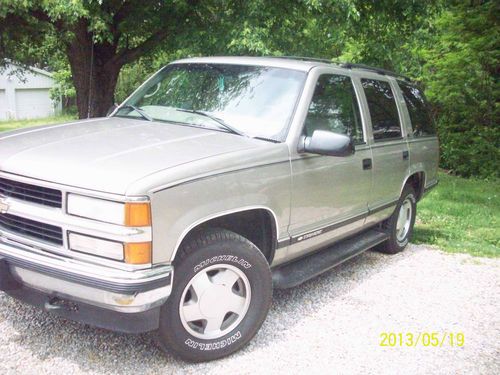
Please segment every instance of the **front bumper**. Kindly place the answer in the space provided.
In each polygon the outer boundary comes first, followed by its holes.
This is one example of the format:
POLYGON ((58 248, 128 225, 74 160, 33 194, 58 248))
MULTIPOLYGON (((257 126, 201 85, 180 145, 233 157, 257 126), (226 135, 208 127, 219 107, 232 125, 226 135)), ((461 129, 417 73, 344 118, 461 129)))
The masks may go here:
POLYGON ((0 240, 0 289, 14 297, 64 317, 103 328, 127 332, 144 332, 157 329, 159 321, 159 310, 170 294, 173 274, 173 268, 168 265, 160 266, 144 270, 128 271, 114 269, 63 257, 56 254, 26 250, 22 246, 0 240))

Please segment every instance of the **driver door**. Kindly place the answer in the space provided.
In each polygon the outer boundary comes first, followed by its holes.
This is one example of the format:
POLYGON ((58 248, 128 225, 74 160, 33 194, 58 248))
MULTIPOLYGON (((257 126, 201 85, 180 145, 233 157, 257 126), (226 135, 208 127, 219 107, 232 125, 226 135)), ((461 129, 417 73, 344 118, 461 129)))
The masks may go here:
POLYGON ((358 230, 364 225, 368 210, 368 201, 372 183, 371 158, 371 150, 366 143, 359 103, 355 88, 350 77, 342 74, 323 74, 318 77, 303 128, 303 135, 310 137, 315 130, 325 130, 351 136, 355 144, 355 155, 341 157, 317 155, 305 153, 292 160, 292 193, 291 220, 289 228, 291 239, 288 256, 294 258, 346 236, 358 230))

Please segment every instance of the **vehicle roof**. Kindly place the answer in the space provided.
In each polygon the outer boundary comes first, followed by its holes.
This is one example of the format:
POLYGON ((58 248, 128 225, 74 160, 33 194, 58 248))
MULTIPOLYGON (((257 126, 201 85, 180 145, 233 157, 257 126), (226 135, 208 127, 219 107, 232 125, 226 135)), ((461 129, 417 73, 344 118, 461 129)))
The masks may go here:
POLYGON ((297 70, 307 72, 313 68, 319 66, 332 67, 347 69, 353 69, 375 73, 377 74, 390 76, 410 82, 410 79, 400 74, 383 69, 360 64, 346 63, 338 63, 325 59, 321 59, 305 57, 263 57, 241 56, 213 56, 211 57, 196 57, 177 60, 171 63, 200 63, 223 64, 251 65, 254 66, 266 66, 297 70))
POLYGON ((250 65, 257 66, 266 66, 290 69, 304 71, 309 71, 310 69, 319 65, 324 65, 331 66, 331 64, 324 63, 320 63, 316 61, 312 61, 298 60, 289 58, 273 57, 262 57, 240 56, 214 56, 212 57, 200 57, 188 58, 175 61, 172 63, 202 63, 225 64, 250 65))

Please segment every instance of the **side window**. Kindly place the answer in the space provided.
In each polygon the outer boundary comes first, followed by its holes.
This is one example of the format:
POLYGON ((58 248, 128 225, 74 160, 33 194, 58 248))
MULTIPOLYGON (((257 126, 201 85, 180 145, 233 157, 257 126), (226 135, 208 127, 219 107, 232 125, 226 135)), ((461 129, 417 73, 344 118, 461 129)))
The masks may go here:
POLYGON ((436 134, 433 120, 429 108, 421 91, 415 87, 399 81, 399 85, 409 113, 413 131, 413 135, 417 137, 422 136, 428 136, 436 134))
POLYGON ((318 79, 305 123, 305 132, 307 136, 311 136, 315 130, 325 130, 350 136, 352 137, 355 143, 363 143, 363 133, 360 112, 352 81, 349 76, 326 74, 328 75, 321 75, 318 79))
POLYGON ((374 138, 376 140, 387 140, 402 137, 401 126, 399 119, 398 111, 393 92, 388 82, 370 79, 361 79, 368 104, 371 119, 374 138))

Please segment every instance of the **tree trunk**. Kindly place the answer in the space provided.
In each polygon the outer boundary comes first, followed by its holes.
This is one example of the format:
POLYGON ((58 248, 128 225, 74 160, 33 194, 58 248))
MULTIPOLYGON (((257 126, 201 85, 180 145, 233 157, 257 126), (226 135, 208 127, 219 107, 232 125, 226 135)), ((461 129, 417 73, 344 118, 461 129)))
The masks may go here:
POLYGON ((88 24, 86 20, 81 20, 75 25, 74 32, 75 38, 71 43, 67 45, 67 53, 69 60, 74 84, 76 91, 76 100, 79 118, 84 118, 101 117, 106 116, 109 109, 114 103, 114 93, 119 73, 122 65, 114 59, 116 52, 116 46, 109 44, 93 44, 92 40, 92 36, 88 31, 88 24))

